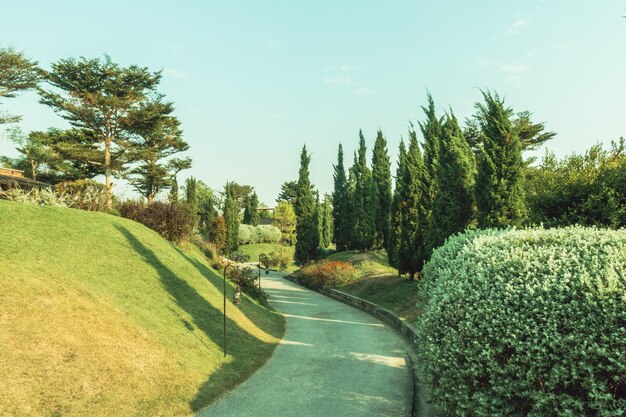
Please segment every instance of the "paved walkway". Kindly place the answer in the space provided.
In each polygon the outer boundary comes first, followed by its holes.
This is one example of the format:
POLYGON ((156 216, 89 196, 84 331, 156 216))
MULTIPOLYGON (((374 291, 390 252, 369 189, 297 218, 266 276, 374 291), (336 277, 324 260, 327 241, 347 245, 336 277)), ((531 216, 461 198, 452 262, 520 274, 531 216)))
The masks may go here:
POLYGON ((411 415, 412 381, 404 342, 396 333, 371 316, 354 308, 301 287, 281 278, 279 273, 264 276, 262 285, 270 295, 270 301, 275 308, 286 316, 287 324, 285 338, 267 364, 240 386, 198 415, 204 417, 308 417, 387 416, 402 417, 411 415))

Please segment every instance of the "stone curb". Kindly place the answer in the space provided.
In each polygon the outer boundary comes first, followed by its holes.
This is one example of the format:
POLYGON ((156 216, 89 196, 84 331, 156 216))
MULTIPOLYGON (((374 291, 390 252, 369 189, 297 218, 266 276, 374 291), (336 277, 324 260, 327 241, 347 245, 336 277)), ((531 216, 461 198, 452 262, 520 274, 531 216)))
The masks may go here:
MULTIPOLYGON (((410 367, 413 377, 413 386, 412 417, 435 417, 436 413, 432 405, 428 402, 426 392, 418 376, 415 352, 418 342, 418 338, 414 329, 389 310, 383 308, 371 302, 335 289, 321 288, 317 289, 305 287, 321 294, 357 308, 376 317, 388 325, 403 337, 409 344, 412 348, 413 352, 408 352, 410 367)), ((294 276, 285 274, 284 278, 298 285, 303 286, 294 276)))

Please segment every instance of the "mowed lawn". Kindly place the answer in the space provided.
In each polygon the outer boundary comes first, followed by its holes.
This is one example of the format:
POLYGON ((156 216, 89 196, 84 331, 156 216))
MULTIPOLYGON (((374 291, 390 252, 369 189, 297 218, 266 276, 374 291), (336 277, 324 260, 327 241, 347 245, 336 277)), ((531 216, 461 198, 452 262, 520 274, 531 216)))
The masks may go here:
POLYGON ((138 223, 105 214, 70 209, 22 205, 0 200, 0 415, 33 416, 190 416, 246 378, 268 359, 284 332, 284 318, 247 298, 237 308, 231 304, 232 286, 227 287, 227 332, 228 356, 223 357, 222 280, 196 248, 181 249, 138 223))

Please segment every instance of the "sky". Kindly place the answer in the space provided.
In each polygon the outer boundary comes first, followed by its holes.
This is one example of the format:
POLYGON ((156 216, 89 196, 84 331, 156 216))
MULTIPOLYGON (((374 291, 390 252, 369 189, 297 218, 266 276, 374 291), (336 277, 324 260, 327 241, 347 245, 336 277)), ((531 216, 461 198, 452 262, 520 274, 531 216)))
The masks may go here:
MULTIPOLYGON (((400 139, 407 136, 408 124, 422 120, 427 91, 433 95, 439 113, 452 109, 461 121, 472 115, 482 89, 495 89, 515 111, 529 110, 557 135, 546 147, 560 156, 583 152, 595 143, 607 143, 626 134, 626 17, 626 0, 529 0, 518 2, 490 0, 440 1, 377 0, 255 1, 158 1, 23 0, 4 3, 0 28, 0 47, 14 47, 49 70, 50 64, 66 57, 102 57, 105 53, 121 65, 139 65, 164 74, 158 90, 174 103, 194 165, 179 175, 180 182, 191 175, 220 190, 228 180, 254 186, 262 202, 272 206, 283 182, 297 179, 300 152, 304 143, 312 154, 311 179, 321 193, 332 192, 332 172, 339 142, 343 144, 349 165, 362 128, 368 143, 368 158, 378 129, 383 130, 394 166, 400 139)), ((0 109, 23 116, 20 126, 25 131, 67 126, 61 118, 39 102, 35 93, 26 93, 17 98, 1 100, 0 109)), ((13 144, 0 138, 0 155, 16 156, 13 144)), ((119 181, 115 192, 125 197, 135 197, 130 188, 119 181)))

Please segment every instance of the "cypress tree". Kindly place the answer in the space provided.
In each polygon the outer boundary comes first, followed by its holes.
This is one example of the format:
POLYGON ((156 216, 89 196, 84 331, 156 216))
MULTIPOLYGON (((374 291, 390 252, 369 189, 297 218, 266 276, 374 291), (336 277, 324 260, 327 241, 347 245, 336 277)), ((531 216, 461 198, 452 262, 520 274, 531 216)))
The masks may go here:
POLYGON ((359 145, 358 158, 354 167, 355 179, 354 206, 353 214, 354 218, 354 225, 352 239, 354 248, 360 250, 368 250, 374 247, 376 236, 376 215, 378 208, 378 197, 375 183, 370 170, 367 165, 365 140, 361 130, 359 134, 360 141, 359 145))
POLYGON ((314 200, 309 175, 309 170, 310 156, 307 152, 305 144, 302 150, 301 154, 297 193, 294 208, 297 217, 296 232, 295 261, 301 265, 313 259, 314 259, 319 242, 319 236, 316 217, 314 200))
POLYGON ((387 250, 388 260, 390 265, 398 270, 399 267, 398 258, 402 223, 402 219, 403 195, 404 197, 403 186, 404 170, 406 155, 406 147, 402 139, 399 146, 399 153, 395 179, 395 187, 392 202, 390 209, 390 229, 387 250))
POLYGON ((474 154, 469 144, 465 139, 455 116, 451 113, 446 118, 441 130, 439 152, 439 166, 436 172, 436 181, 439 185, 436 191, 432 212, 426 237, 426 246, 428 250, 428 258, 432 250, 444 243, 446 238, 465 229, 474 219, 475 212, 474 199, 474 187, 476 171, 476 164, 474 154))
POLYGON ((477 103, 476 107, 478 111, 483 142, 478 159, 478 172, 476 178, 476 202, 478 213, 478 225, 482 228, 516 226, 520 225, 526 216, 525 200, 523 184, 524 177, 523 172, 522 146, 516 130, 511 120, 513 112, 511 108, 504 108, 504 102, 497 94, 486 91, 482 91, 484 103, 477 103))
POLYGON ((239 207, 233 191, 233 183, 228 182, 225 187, 225 191, 226 197, 224 203, 223 215, 226 225, 226 233, 225 252, 229 254, 237 250, 239 243, 238 235, 239 225, 239 207))
POLYGON ((346 188, 346 200, 345 198, 346 215, 343 220, 344 224, 343 226, 346 232, 346 242, 348 250, 355 250, 354 235, 355 220, 356 194, 356 170, 358 165, 356 152, 354 152, 352 165, 348 171, 348 176, 346 188))
POLYGON ((247 197, 245 201, 245 205, 243 217, 243 223, 248 225, 257 226, 259 217, 258 212, 258 207, 259 201, 256 192, 253 192, 253 194, 247 197))
POLYGON ((421 219, 419 217, 419 205, 421 194, 421 186, 420 182, 421 172, 424 168, 420 147, 417 140, 416 132, 411 124, 409 132, 409 148, 406 156, 403 177, 402 220, 398 259, 398 268, 399 274, 408 273, 413 281, 416 273, 420 270, 418 251, 420 243, 418 240, 418 230, 421 219))
POLYGON ((334 170, 333 178, 334 180, 334 187, 332 196, 333 202, 332 217, 333 215, 333 240, 338 251, 342 251, 347 249, 350 235, 349 222, 348 218, 350 214, 347 209, 348 205, 348 187, 346 174, 344 166, 344 157, 342 145, 339 143, 338 152, 337 164, 333 166, 334 170))
POLYGON ((388 246, 390 222, 390 212, 392 197, 391 166, 387 148, 387 143, 381 130, 378 130, 373 152, 372 165, 372 175, 376 186, 378 199, 377 210, 375 214, 376 232, 376 247, 381 247, 385 248, 388 246))
POLYGON ((429 92, 427 95, 427 106, 421 106, 426 118, 425 122, 418 123, 424 139, 423 146, 423 156, 424 168, 421 172, 420 179, 421 192, 419 206, 419 216, 420 220, 416 236, 417 244, 416 254, 417 258, 418 270, 421 270, 423 265, 430 255, 430 250, 427 242, 427 238, 429 225, 429 219, 433 210, 433 203, 438 186, 437 181, 437 171, 440 163, 439 158, 439 138, 441 130, 441 120, 436 116, 434 100, 429 92))
POLYGON ((178 201, 179 188, 176 176, 174 176, 171 181, 171 184, 170 191, 168 199, 169 199, 170 203, 177 203, 178 201))
POLYGON ((331 197, 326 193, 324 197, 322 221, 321 243, 323 248, 328 248, 332 242, 333 236, 333 223, 332 210, 331 197))
POLYGON ((318 247, 325 247, 322 242, 323 230, 323 211, 320 202, 319 191, 316 191, 315 194, 316 195, 315 214, 317 225, 319 241, 318 242, 318 247))

